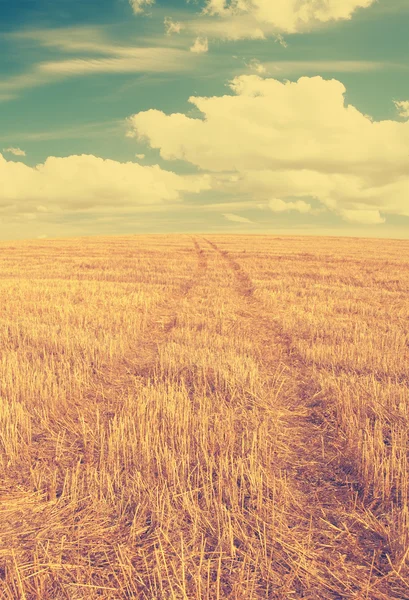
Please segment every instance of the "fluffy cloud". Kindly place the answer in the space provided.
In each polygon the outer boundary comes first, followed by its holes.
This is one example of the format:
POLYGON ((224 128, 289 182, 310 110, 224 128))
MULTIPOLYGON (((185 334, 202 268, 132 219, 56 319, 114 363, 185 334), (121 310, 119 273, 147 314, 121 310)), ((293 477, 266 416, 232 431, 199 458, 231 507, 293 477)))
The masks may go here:
POLYGON ((394 103, 398 111, 399 116, 409 119, 409 101, 394 101, 394 103))
POLYGON ((151 6, 155 4, 155 0, 129 0, 129 4, 131 5, 132 9, 135 14, 140 14, 144 12, 145 8, 151 6))
POLYGON ((190 22, 189 27, 193 29, 198 29, 206 35, 228 39, 261 38, 274 33, 286 33, 290 34, 308 30, 318 25, 332 21, 350 19, 357 9, 370 7, 376 0, 230 0, 207 0, 201 19, 190 22))
POLYGON ((9 147, 11 148, 4 149, 3 152, 13 154, 11 155, 18 156, 22 156, 22 157, 26 156, 26 152, 23 150, 19 148, 9 147))
POLYGON ((323 206, 347 220, 365 223, 381 223, 386 214, 409 215, 409 121, 375 121, 345 102, 345 87, 337 80, 325 80, 320 77, 302 77, 296 82, 263 79, 255 74, 235 78, 230 85, 234 94, 220 97, 191 97, 190 102, 203 114, 202 118, 194 118, 178 113, 170 115, 154 110, 138 113, 128 120, 135 135, 160 151, 165 160, 182 159, 214 174, 213 186, 231 193, 245 193, 261 202, 276 198, 287 204, 286 209, 308 212, 306 206, 311 198, 318 200, 323 206))
POLYGON ((199 54, 208 52, 209 47, 207 38, 204 38, 198 37, 193 44, 190 49, 191 52, 199 54))
POLYGON ((130 209, 137 206, 180 201, 185 193, 196 193, 209 188, 208 178, 202 175, 196 176, 182 176, 162 169, 157 165, 145 167, 133 162, 123 163, 107 160, 90 155, 72 156, 62 158, 50 157, 42 164, 32 168, 20 162, 9 162, 0 153, 0 179, 2 183, 0 190, 0 205, 6 213, 31 211, 38 212, 47 212, 60 209, 69 210, 85 210, 101 208, 120 210, 122 205, 130 209))
POLYGON ((180 22, 172 21, 174 20, 170 17, 165 17, 164 21, 165 29, 167 35, 170 35, 174 33, 179 34, 185 26, 180 22))
POLYGON ((252 59, 248 64, 247 66, 253 71, 254 71, 259 74, 262 75, 267 73, 267 69, 265 65, 264 65, 257 59, 252 59))

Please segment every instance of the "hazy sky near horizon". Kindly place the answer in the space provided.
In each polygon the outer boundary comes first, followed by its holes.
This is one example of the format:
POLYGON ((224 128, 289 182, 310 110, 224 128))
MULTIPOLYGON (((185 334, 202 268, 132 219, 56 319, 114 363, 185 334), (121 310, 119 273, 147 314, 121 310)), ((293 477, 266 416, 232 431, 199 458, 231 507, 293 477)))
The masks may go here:
POLYGON ((0 1, 0 239, 172 232, 281 233, 391 237, 409 237, 409 0, 21 0, 14 2, 0 1))

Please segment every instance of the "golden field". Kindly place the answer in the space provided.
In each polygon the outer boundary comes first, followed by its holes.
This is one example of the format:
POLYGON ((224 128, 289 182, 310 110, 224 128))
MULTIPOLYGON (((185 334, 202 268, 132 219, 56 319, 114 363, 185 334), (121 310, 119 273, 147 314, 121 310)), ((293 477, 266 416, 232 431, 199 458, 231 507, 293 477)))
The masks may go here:
POLYGON ((147 600, 360 599, 409 599, 409 483, 408 479, 409 419, 409 241, 259 236, 178 235, 44 240, 0 244, 0 522, 0 598, 5 600, 94 599, 142 598, 147 600))

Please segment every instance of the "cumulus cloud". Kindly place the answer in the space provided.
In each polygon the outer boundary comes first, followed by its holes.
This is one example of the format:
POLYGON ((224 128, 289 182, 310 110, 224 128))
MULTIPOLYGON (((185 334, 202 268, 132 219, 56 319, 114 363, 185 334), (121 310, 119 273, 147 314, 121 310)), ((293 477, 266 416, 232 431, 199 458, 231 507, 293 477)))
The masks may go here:
POLYGON ((132 8, 133 12, 136 14, 142 14, 147 6, 148 7, 149 7, 155 4, 155 0, 129 0, 129 3, 132 8))
POLYGON ((179 34, 184 27, 184 25, 180 22, 172 21, 174 20, 170 17, 165 17, 164 21, 165 29, 167 35, 170 35, 174 33, 179 34))
POLYGON ((213 174, 213 187, 231 194, 245 193, 263 203, 278 197, 288 209, 307 212, 310 199, 314 199, 346 220, 367 223, 380 223, 386 214, 409 215, 409 121, 375 121, 345 101, 345 87, 341 82, 317 77, 302 77, 295 82, 264 78, 254 75, 242 75, 229 83, 233 94, 220 97, 191 97, 190 102, 202 113, 200 119, 177 113, 169 115, 157 110, 151 110, 134 115, 128 120, 133 134, 158 149, 165 160, 183 159, 213 174))
POLYGON ((258 59, 253 59, 248 63, 248 67, 253 71, 261 75, 267 73, 267 69, 265 65, 261 63, 258 59))
POLYGON ((42 164, 32 168, 20 162, 9 162, 0 153, 0 205, 3 211, 45 213, 55 210, 86 210, 96 208, 102 208, 119 210, 122 205, 129 209, 133 207, 180 201, 186 193, 197 193, 210 187, 208 177, 204 175, 183 176, 161 169, 158 165, 144 166, 132 162, 122 163, 112 160, 106 160, 92 155, 70 156, 64 158, 50 157, 42 164))
POLYGON ((409 119, 409 101, 394 101, 394 103, 398 111, 399 116, 409 119))
POLYGON ((231 213, 224 213, 223 216, 228 220, 233 222, 244 223, 252 223, 254 222, 245 217, 231 213))
POLYGON ((8 148, 3 150, 3 152, 13 154, 11 155, 18 156, 26 156, 26 152, 23 150, 19 148, 11 147, 8 148))
POLYGON ((229 0, 207 0, 201 17, 189 23, 189 28, 199 30, 205 35, 229 39, 259 39, 269 35, 286 33, 291 34, 301 32, 332 21, 351 19, 355 11, 360 8, 367 8, 376 2, 373 0, 229 0))
POLYGON ((199 54, 208 52, 209 47, 208 43, 208 39, 205 37, 198 37, 190 48, 191 52, 199 54))
POLYGON ((312 208, 310 204, 302 200, 298 200, 294 202, 288 201, 284 201, 278 198, 270 199, 269 205, 270 209, 274 212, 280 213, 282 212, 295 211, 301 213, 306 213, 311 212, 312 208))

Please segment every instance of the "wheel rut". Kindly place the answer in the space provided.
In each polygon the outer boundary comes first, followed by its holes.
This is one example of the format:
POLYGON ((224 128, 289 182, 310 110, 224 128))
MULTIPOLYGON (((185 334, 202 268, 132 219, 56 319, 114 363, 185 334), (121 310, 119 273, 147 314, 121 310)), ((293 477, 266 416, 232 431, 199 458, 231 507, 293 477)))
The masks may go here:
MULTIPOLYGON (((27 467, 40 463, 47 472, 37 492, 16 493, 2 520, 18 524, 3 533, 17 549, 43 534, 48 538, 47 523, 65 504, 59 501, 67 472, 79 479, 93 469, 98 472, 99 456, 92 443, 92 433, 97 424, 107 435, 102 437, 104 446, 112 425, 117 426, 123 406, 128 402, 128 420, 150 424, 133 409, 141 388, 149 396, 160 383, 157 404, 163 410, 152 430, 169 430, 169 439, 155 435, 155 451, 174 449, 175 479, 160 471, 161 459, 139 488, 145 503, 141 510, 140 525, 127 549, 134 563, 125 563, 135 598, 175 598, 166 562, 146 562, 166 558, 176 567, 179 552, 183 566, 179 585, 183 584, 184 596, 198 600, 244 599, 287 600, 292 597, 313 600, 380 600, 409 598, 408 590, 389 570, 387 540, 368 524, 368 510, 359 494, 359 480, 343 457, 343 448, 330 410, 331 400, 324 397, 311 371, 294 349, 293 340, 285 334, 278 319, 269 315, 250 276, 235 257, 212 240, 191 239, 197 262, 191 277, 154 308, 145 327, 124 358, 95 372, 90 387, 53 425, 53 431, 40 431, 27 467), (186 405, 172 413, 165 404, 168 373, 171 385, 187 392, 186 405), (197 574, 196 593, 190 592, 188 576, 197 574), (160 493, 156 510, 148 484, 160 493), (171 348, 169 364, 161 364, 161 355, 171 348), (191 419, 192 429, 184 432, 186 414, 191 419), (247 374, 262 380, 254 386, 247 374), (254 445, 260 448, 259 454, 251 452, 254 445), (275 496, 285 490, 285 500, 275 496), (264 474, 271 466, 272 478, 264 474), (178 445, 185 441, 184 454, 178 445), (255 464, 260 457, 264 465, 255 464)), ((131 527, 127 521, 123 531, 110 529, 101 520, 101 532, 108 531, 101 572, 105 573, 108 564, 124 564, 111 543, 123 539, 125 545, 131 527)), ((63 524, 54 533, 57 548, 63 524)), ((95 508, 81 499, 90 515, 95 508)), ((120 494, 112 488, 113 506, 120 494)), ((93 552, 92 536, 86 550, 93 552)), ((146 433, 142 425, 138 433, 142 438, 146 433)), ((154 408, 149 397, 148 412, 154 408)), ((77 531, 75 522, 70 531, 77 531)))
MULTIPOLYGON (((161 345, 165 344, 178 324, 181 303, 206 276, 208 265, 207 255, 196 239, 192 239, 193 245, 196 256, 196 266, 191 277, 177 288, 170 297, 163 300, 153 309, 142 333, 133 343, 126 355, 110 364, 94 369, 91 382, 81 398, 73 398, 69 406, 55 417, 54 425, 55 431, 43 431, 40 423, 34 427, 31 459, 34 464, 41 464, 46 469, 55 470, 60 474, 54 479, 54 483, 48 484, 46 492, 49 500, 59 496, 58 488, 62 488, 66 471, 78 462, 86 464, 92 460, 89 447, 85 447, 83 439, 84 428, 92 431, 96 419, 100 419, 108 426, 117 413, 128 390, 134 388, 137 384, 142 385, 155 375, 159 355, 158 350, 161 345), (56 459, 55 443, 62 439, 65 441, 65 445, 70 448, 70 452, 56 459)), ((28 478, 28 473, 17 473, 17 481, 24 481, 28 478)), ((31 464, 27 464, 27 469, 31 469, 31 464)))
MULTIPOLYGON (((1 488, 0 516, 5 524, 0 541, 0 597, 4 585, 10 594, 4 598, 37 598, 41 596, 25 596, 23 590, 23 584, 19 579, 17 563, 26 565, 29 574, 33 548, 44 538, 54 549, 65 540, 59 541, 60 531, 75 531, 75 522, 59 523, 60 515, 69 512, 67 506, 78 504, 77 512, 85 511, 99 523, 98 511, 89 498, 65 497, 65 488, 75 481, 79 483, 87 478, 91 470, 97 470, 101 460, 94 442, 94 431, 104 431, 103 440, 107 439, 112 428, 116 426, 123 406, 130 394, 136 395, 136 389, 150 386, 158 368, 159 348, 167 343, 179 322, 184 303, 200 283, 205 280, 208 268, 207 253, 195 239, 191 240, 196 259, 196 265, 189 279, 174 289, 171 297, 165 298, 154 307, 140 336, 131 344, 127 354, 111 364, 93 370, 93 379, 80 398, 72 398, 69 406, 59 408, 57 413, 44 424, 41 420, 33 424, 30 452, 25 468, 8 475, 7 480, 3 480, 1 488)), ((118 558, 115 543, 119 544, 123 533, 115 523, 100 522, 110 540, 106 542, 105 557, 106 564, 118 564, 118 558)), ((142 540, 148 537, 152 527, 148 510, 145 526, 139 532, 142 540)), ((34 575, 27 574, 28 579, 36 576, 34 567, 34 575)), ((94 552, 92 545, 87 550, 94 552)), ((111 595, 117 599, 123 596, 111 595)))
MULTIPOLYGON (((328 600, 358 599, 379 600, 409 598, 409 586, 392 571, 390 564, 390 550, 386 538, 362 497, 359 479, 347 457, 347 452, 331 412, 331 399, 324 396, 312 372, 295 349, 291 337, 284 332, 278 320, 267 315, 262 301, 257 296, 251 277, 234 257, 211 240, 205 238, 206 243, 218 253, 234 276, 236 293, 241 297, 245 308, 240 318, 247 319, 259 350, 259 360, 266 377, 280 365, 284 371, 284 383, 281 389, 281 402, 287 413, 284 436, 289 444, 289 453, 283 468, 294 495, 293 513, 289 515, 288 527, 310 541, 307 549, 294 538, 292 548, 282 539, 282 548, 287 560, 298 573, 297 597, 328 600), (311 595, 311 581, 315 581, 315 591, 311 595)), ((278 595, 273 598, 287 597, 278 595)))
POLYGON ((215 250, 226 262, 227 264, 234 273, 237 285, 236 284, 236 288, 239 294, 246 297, 252 297, 255 289, 252 281, 250 277, 241 266, 238 262, 234 260, 228 252, 219 248, 215 243, 205 238, 205 240, 209 246, 215 250))

